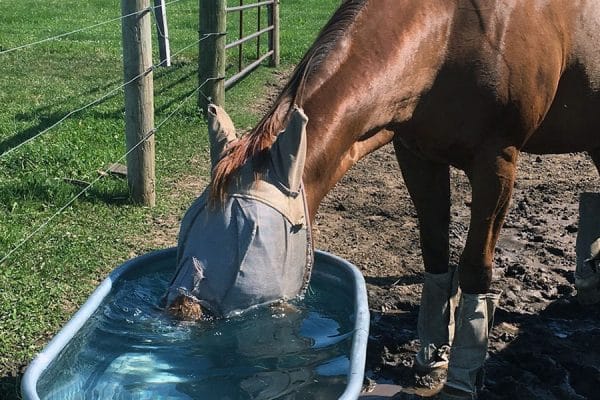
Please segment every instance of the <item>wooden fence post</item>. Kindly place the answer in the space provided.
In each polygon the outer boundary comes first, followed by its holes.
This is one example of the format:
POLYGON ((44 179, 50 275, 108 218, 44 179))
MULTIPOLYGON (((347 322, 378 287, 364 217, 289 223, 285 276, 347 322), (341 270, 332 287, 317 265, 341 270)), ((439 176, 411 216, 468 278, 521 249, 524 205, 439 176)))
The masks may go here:
POLYGON ((201 40, 199 44, 199 84, 203 86, 200 91, 198 100, 198 104, 201 110, 206 110, 208 103, 207 96, 214 103, 223 107, 225 98, 225 88, 224 83, 226 60, 225 46, 226 40, 226 0, 199 0, 199 31, 201 40))
POLYGON ((130 191, 133 202, 148 206, 155 206, 155 172, 154 159, 155 149, 153 132, 154 126, 152 56, 151 31, 151 13, 148 0, 121 0, 122 15, 139 13, 122 19, 123 60, 124 66, 124 81, 129 82, 139 75, 137 79, 125 86, 125 116, 126 144, 128 152, 135 147, 127 157, 127 174, 130 191))
POLYGON ((160 65, 167 67, 171 66, 170 47, 167 19, 165 0, 154 0, 155 11, 157 28, 157 34, 159 49, 160 65))
POLYGON ((270 67, 278 67, 280 64, 280 31, 279 4, 279 0, 274 0, 273 4, 269 8, 269 25, 273 25, 273 30, 269 34, 269 49, 273 51, 270 61, 270 67))

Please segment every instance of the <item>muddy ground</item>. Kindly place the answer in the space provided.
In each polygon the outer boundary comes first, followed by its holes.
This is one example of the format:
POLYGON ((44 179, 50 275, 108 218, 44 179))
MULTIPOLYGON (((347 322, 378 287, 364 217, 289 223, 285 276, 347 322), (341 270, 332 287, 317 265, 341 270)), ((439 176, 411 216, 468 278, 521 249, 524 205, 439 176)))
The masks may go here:
MULTIPOLYGON (((519 163, 519 173, 510 211, 495 255, 495 286, 504 290, 491 336, 490 356, 486 364, 486 386, 480 399, 600 399, 600 305, 583 307, 576 301, 574 288, 575 248, 578 226, 578 195, 585 191, 600 191, 600 180, 593 164, 584 153, 555 156, 523 155, 519 163)), ((370 340, 368 350, 367 375, 375 381, 409 385, 413 382, 412 359, 418 347, 416 323, 423 272, 419 244, 416 214, 405 187, 391 146, 386 146, 360 162, 327 197, 320 209, 315 228, 317 247, 347 258, 361 269, 367 283, 371 316, 370 340)), ((468 230, 470 186, 462 171, 452 170, 452 219, 451 229, 452 261, 456 263, 468 230)))

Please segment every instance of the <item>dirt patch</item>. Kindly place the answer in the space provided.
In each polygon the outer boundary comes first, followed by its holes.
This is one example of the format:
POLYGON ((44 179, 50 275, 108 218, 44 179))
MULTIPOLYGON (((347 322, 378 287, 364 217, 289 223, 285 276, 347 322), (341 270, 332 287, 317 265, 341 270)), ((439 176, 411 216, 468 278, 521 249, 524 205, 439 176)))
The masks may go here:
MULTIPOLYGON (((495 256, 495 286, 504 289, 492 334, 483 399, 600 399, 600 310, 598 306, 580 306, 574 298, 575 243, 578 223, 578 195, 584 191, 600 191, 598 175, 592 163, 582 153, 556 156, 522 155, 519 166, 519 176, 511 207, 495 256)), ((371 328, 368 351, 367 376, 378 381, 407 385, 413 382, 412 359, 418 347, 416 324, 423 269, 419 245, 416 214, 401 177, 391 146, 387 146, 363 160, 349 172, 323 202, 315 226, 317 247, 334 253, 351 261, 361 269, 367 283, 371 313, 371 328)), ((456 263, 468 231, 470 187, 463 172, 452 170, 452 222, 451 226, 452 262, 456 263)))

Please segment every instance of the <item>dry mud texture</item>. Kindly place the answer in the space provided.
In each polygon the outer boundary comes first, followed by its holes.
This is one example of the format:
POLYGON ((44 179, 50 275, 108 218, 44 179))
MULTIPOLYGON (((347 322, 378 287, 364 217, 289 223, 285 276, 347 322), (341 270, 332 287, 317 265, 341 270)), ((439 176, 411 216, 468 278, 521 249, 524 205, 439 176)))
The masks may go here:
MULTIPOLYGON (((600 399, 600 305, 583 307, 576 301, 574 288, 575 248, 578 226, 578 198, 582 191, 600 191, 600 181, 593 165, 586 155, 537 156, 524 154, 520 160, 518 178, 511 206, 495 255, 494 285, 504 290, 496 315, 490 343, 490 356, 486 363, 486 381, 480 399, 600 399)), ((379 382, 391 382, 405 386, 413 383, 412 358, 418 347, 416 324, 423 272, 419 244, 416 214, 405 187, 391 146, 386 146, 363 160, 349 172, 323 202, 314 228, 317 248, 332 252, 353 262, 363 273, 368 287, 371 322, 367 361, 367 376, 379 382)), ((462 171, 452 170, 452 222, 451 227, 452 261, 456 263, 467 233, 469 216, 470 186, 462 171)))

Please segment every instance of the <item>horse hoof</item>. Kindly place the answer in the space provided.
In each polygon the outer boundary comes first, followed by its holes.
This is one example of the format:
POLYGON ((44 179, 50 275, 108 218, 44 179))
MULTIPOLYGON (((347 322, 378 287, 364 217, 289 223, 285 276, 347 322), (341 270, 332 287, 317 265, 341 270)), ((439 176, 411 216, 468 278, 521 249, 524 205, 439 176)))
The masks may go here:
POLYGON ((419 370, 415 368, 414 380, 412 385, 403 386, 400 392, 395 395, 392 399, 401 399, 406 400, 435 398, 435 396, 443 389, 447 374, 447 369, 446 367, 431 369, 425 372, 419 370))
POLYGON ((415 393, 421 396, 430 397, 440 392, 446 380, 447 374, 447 365, 437 368, 431 370, 425 374, 415 374, 415 393))

